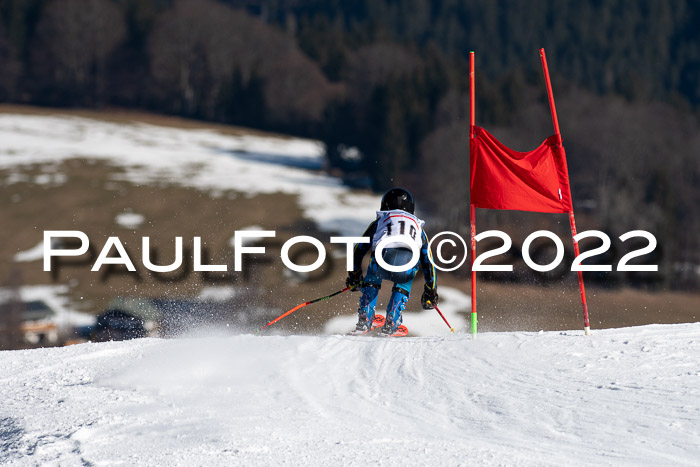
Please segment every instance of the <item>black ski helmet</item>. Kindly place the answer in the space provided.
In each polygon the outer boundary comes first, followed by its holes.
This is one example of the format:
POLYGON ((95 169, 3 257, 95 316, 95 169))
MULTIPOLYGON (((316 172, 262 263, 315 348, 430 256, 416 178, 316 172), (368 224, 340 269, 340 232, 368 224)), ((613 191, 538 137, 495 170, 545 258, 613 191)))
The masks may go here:
POLYGON ((413 197, 410 192, 402 188, 393 188, 385 193, 381 201, 381 210, 386 211, 398 209, 413 214, 415 206, 413 197))

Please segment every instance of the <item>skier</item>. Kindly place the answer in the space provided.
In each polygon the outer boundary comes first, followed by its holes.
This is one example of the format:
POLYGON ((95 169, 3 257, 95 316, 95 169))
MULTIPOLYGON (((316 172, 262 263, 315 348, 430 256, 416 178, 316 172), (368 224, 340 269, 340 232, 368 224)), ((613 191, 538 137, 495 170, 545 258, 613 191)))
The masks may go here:
MULTIPOLYGON (((428 247, 428 239, 423 229, 424 222, 414 215, 414 201, 412 196, 407 190, 400 188, 392 188, 383 195, 377 217, 368 227, 362 236, 371 238, 370 243, 357 243, 353 253, 354 269, 348 275, 346 283, 353 291, 362 290, 358 311, 358 321, 354 333, 362 334, 371 328, 374 317, 378 293, 383 280, 388 280, 394 283, 390 300, 387 306, 385 322, 380 332, 383 335, 394 335, 402 322, 402 313, 410 296, 412 282, 420 266, 422 266, 425 282, 421 302, 423 309, 431 309, 438 304, 438 296, 435 269, 431 261, 431 254, 428 247), (404 240, 413 241, 420 250, 420 260, 410 269, 400 272, 387 271, 379 265, 375 256, 375 249, 384 238, 401 235, 404 240), (363 280, 362 269, 362 260, 370 249, 371 255, 366 275, 363 280)), ((382 258, 387 265, 402 266, 410 262, 413 254, 410 246, 404 243, 396 242, 387 244, 382 253, 382 258)))

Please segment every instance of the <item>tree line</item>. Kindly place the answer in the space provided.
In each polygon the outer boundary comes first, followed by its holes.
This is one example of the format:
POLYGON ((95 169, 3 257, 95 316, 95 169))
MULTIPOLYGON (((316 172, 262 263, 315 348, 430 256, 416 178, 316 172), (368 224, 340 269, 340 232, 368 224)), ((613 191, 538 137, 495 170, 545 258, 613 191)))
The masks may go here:
MULTIPOLYGON (((700 231, 700 176, 696 114, 700 105, 700 50, 697 46, 700 5, 688 0, 665 2, 655 0, 598 2, 414 0, 150 0, 4 0, 0 5, 0 101, 64 107, 121 107, 136 108, 317 138, 326 144, 329 166, 343 174, 350 183, 379 190, 401 183, 417 192, 421 213, 440 227, 463 231, 468 223, 467 52, 477 51, 477 123, 487 127, 511 148, 532 149, 552 133, 537 50, 546 47, 568 156, 575 205, 590 214, 595 226, 616 233, 639 227, 658 232, 659 243, 667 246, 668 269, 682 263, 699 264, 695 232, 700 231)), ((503 214, 485 213, 485 223, 502 221, 503 214)))

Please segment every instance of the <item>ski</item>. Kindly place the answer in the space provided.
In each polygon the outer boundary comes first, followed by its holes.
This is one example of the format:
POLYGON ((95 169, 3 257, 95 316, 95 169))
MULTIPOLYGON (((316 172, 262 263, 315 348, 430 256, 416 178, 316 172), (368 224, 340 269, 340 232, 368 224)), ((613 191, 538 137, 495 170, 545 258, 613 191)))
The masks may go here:
POLYGON ((370 332, 375 330, 383 326, 385 322, 385 316, 378 314, 376 314, 373 319, 370 329, 362 331, 355 330, 348 333, 348 335, 365 335, 370 332))
POLYGON ((384 337, 404 337, 408 335, 408 330, 406 326, 402 325, 400 325, 393 334, 386 334, 380 333, 379 336, 384 337))
POLYGON ((367 335, 371 333, 380 337, 404 337, 408 335, 408 330, 406 326, 402 325, 399 326, 394 333, 390 334, 378 333, 372 332, 379 330, 384 325, 385 321, 385 317, 382 315, 375 315, 372 322, 370 329, 362 331, 353 330, 347 334, 356 336, 367 335))

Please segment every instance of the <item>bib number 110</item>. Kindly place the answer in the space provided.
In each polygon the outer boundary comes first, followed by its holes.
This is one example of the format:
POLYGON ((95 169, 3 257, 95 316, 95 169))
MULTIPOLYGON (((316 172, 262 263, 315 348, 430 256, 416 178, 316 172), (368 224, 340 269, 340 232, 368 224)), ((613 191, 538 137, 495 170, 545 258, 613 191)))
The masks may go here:
MULTIPOLYGON (((405 231, 406 223, 405 221, 398 221, 399 226, 399 230, 398 235, 406 235, 405 231)), ((409 225, 409 234, 412 239, 415 240, 417 231, 414 225, 409 225)), ((392 232, 392 224, 387 224, 387 236, 391 236, 397 232, 392 232)))

